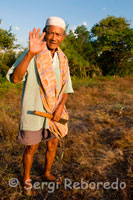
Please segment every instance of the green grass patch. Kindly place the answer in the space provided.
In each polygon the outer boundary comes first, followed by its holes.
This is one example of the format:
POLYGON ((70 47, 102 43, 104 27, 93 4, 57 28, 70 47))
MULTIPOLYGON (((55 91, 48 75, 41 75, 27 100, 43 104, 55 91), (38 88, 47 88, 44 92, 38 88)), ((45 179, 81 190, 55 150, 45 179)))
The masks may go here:
POLYGON ((2 78, 4 79, 0 79, 0 97, 12 89, 15 89, 16 91, 17 92, 21 90, 22 88, 22 83, 15 84, 11 83, 7 80, 5 79, 7 78, 2 78))
POLYGON ((72 80, 73 88, 75 89, 79 89, 81 87, 93 87, 98 86, 101 81, 108 81, 113 80, 116 78, 113 76, 101 76, 93 78, 88 77, 81 79, 77 77, 73 76, 72 78, 71 76, 72 80))

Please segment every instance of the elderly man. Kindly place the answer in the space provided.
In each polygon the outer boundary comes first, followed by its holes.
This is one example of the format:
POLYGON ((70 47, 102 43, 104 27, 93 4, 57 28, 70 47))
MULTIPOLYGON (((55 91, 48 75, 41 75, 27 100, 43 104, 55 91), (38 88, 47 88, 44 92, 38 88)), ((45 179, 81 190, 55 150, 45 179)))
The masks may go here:
POLYGON ((40 29, 36 30, 34 27, 33 32, 29 32, 29 49, 25 50, 22 54, 8 71, 7 76, 8 80, 14 83, 17 83, 21 81, 24 81, 22 96, 21 118, 19 126, 19 130, 18 141, 26 146, 23 157, 24 175, 23 179, 23 183, 28 192, 27 191, 27 195, 31 195, 32 191, 28 189, 31 183, 30 175, 30 171, 32 166, 33 157, 42 139, 46 139, 46 155, 45 168, 43 174, 43 178, 48 181, 60 182, 62 179, 56 177, 51 174, 51 168, 54 160, 59 139, 63 138, 68 132, 67 122, 68 118, 68 114, 65 105, 68 97, 68 93, 73 93, 67 58, 66 57, 59 47, 65 36, 65 23, 63 19, 56 17, 49 17, 46 22, 46 26, 43 30, 43 33, 40 37, 40 29), (50 118, 42 116, 46 114, 52 114, 50 118), (63 124, 61 120, 65 120, 65 124, 63 121, 63 124))

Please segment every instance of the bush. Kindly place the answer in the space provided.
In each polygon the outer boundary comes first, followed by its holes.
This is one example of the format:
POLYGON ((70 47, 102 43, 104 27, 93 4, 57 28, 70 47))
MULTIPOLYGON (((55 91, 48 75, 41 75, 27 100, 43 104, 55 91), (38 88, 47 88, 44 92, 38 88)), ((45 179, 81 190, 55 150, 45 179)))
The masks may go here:
POLYGON ((6 74, 9 68, 7 65, 0 60, 0 77, 4 77, 6 74))

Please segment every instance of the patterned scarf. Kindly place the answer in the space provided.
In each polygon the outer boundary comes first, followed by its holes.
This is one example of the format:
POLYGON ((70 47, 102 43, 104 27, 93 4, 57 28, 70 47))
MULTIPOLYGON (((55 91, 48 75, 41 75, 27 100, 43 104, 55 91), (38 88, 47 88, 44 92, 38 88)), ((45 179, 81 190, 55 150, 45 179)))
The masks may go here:
MULTIPOLYGON (((49 54, 49 49, 48 51, 47 46, 43 51, 36 56, 36 62, 37 68, 39 75, 41 83, 40 88, 41 96, 44 108, 46 109, 47 113, 53 114, 53 112, 54 112, 61 101, 65 90, 68 78, 68 64, 67 59, 65 55, 61 50, 62 49, 58 48, 57 51, 60 63, 60 90, 58 93, 57 83, 53 69, 52 65, 52 61, 49 54)), ((62 124, 58 122, 48 119, 49 129, 55 136, 59 139, 63 137, 67 134, 68 130, 68 126, 66 122, 66 124, 62 124)), ((68 120, 69 117, 65 105, 62 113, 61 118, 68 120)))

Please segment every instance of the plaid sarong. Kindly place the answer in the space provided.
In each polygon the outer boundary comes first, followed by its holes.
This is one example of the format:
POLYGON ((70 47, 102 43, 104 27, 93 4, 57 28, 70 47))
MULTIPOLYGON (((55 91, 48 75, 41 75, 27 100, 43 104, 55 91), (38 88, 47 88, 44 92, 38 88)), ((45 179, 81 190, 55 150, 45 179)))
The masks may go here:
MULTIPOLYGON (((41 84, 40 87, 41 96, 44 108, 45 108, 47 112, 53 114, 57 107, 61 101, 65 90, 68 79, 68 63, 67 59, 65 55, 61 50, 60 48, 57 49, 58 57, 59 55, 60 67, 60 91, 58 91, 56 79, 53 69, 52 65, 52 61, 49 54, 49 51, 46 46, 41 53, 37 54, 36 58, 36 63, 38 72, 40 79, 41 84)), ((66 135, 68 131, 68 126, 66 122, 66 124, 62 124, 58 122, 53 121, 50 119, 48 119, 49 129, 57 138, 61 138, 65 136, 66 135)), ((62 113, 61 118, 68 120, 69 117, 65 105, 62 113)))

